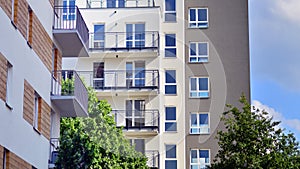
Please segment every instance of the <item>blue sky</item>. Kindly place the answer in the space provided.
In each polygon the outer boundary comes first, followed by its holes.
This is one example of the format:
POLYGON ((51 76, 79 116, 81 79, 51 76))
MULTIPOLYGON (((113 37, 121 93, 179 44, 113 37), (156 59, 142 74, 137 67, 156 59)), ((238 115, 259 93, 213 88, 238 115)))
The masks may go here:
POLYGON ((282 121, 281 127, 283 127, 292 132, 296 135, 298 141, 300 141, 300 108, 297 106, 300 106, 300 0, 249 0, 250 39, 251 75, 251 93, 252 104, 259 108, 264 109, 274 116, 274 119, 282 121))

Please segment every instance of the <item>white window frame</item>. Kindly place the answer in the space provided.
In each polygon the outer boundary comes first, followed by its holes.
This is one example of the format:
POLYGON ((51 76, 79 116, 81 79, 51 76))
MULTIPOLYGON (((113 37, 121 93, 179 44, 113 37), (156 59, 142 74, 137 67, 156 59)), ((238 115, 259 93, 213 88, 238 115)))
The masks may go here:
POLYGON ((134 48, 138 47, 139 48, 143 48, 147 46, 146 41, 146 23, 144 22, 134 22, 132 23, 125 23, 125 31, 126 29, 125 36, 125 47, 128 48, 134 48), (140 33, 144 33, 144 39, 140 39, 136 38, 136 25, 138 25, 139 24, 143 24, 144 26, 144 31, 142 32, 137 32, 140 33), (135 42, 144 42, 144 46, 142 47, 137 46, 136 47, 135 42), (127 33, 132 33, 132 39, 127 40, 127 33), (127 31, 127 25, 132 25, 132 30, 131 32, 127 31), (131 42, 132 44, 132 46, 131 47, 127 47, 127 42, 131 42))
POLYGON ((39 124, 38 120, 40 115, 39 113, 39 109, 41 105, 39 105, 40 96, 36 93, 35 92, 34 101, 34 116, 33 127, 38 130, 39 126, 39 124))
POLYGON ((200 8, 189 8, 188 15, 189 21, 188 19, 189 23, 188 27, 191 28, 208 28, 209 26, 209 22, 208 20, 209 16, 208 9, 207 7, 204 7, 200 8), (198 9, 206 9, 207 15, 206 21, 198 21, 198 9), (195 9, 196 12, 195 13, 196 17, 195 15, 196 21, 191 21, 190 18, 191 18, 190 15, 190 11, 191 9, 195 9), (207 24, 204 26, 198 26, 198 24, 207 24), (191 26, 191 24, 196 24, 196 26, 191 26))
POLYGON ((199 63, 208 62, 209 58, 209 43, 207 42, 190 42, 189 47, 189 62, 192 63, 199 63), (199 45, 201 44, 207 44, 207 55, 200 55, 199 52, 199 45), (191 46, 192 44, 196 44, 196 55, 194 56, 191 55, 191 46), (196 58, 196 61, 191 61, 191 58, 196 58), (201 59, 206 59, 205 61, 201 61, 201 59))
POLYGON ((105 43, 106 36, 105 38, 105 23, 94 23, 93 26, 94 31, 93 44, 92 42, 93 48, 105 48, 106 44, 105 43), (102 40, 95 40, 95 36, 96 32, 95 31, 95 26, 98 25, 103 25, 104 27, 104 31, 100 33, 104 33, 103 34, 104 39, 102 40), (101 45, 96 46, 95 43, 99 43, 101 45))
POLYGON ((209 77, 190 77, 189 80, 189 97, 192 98, 209 98, 210 96, 210 81, 209 77), (208 80, 208 89, 206 90, 199 90, 199 79, 202 78, 207 78, 208 80), (197 79, 196 84, 196 90, 194 91, 194 90, 192 91, 191 88, 191 79, 194 79, 195 78, 197 79), (191 95, 192 94, 190 93, 195 92, 198 94, 195 96, 191 96, 191 95), (201 93, 207 93, 207 96, 201 96, 201 93))
POLYGON ((195 135, 200 134, 210 134, 210 113, 206 112, 191 112, 190 115, 190 134, 194 135, 195 133, 195 135), (200 119, 199 115, 202 114, 207 114, 208 116, 208 124, 206 125, 201 125, 200 123, 200 119), (192 126, 192 117, 191 119, 192 114, 196 114, 197 116, 196 115, 197 119, 197 126, 192 126), (194 133, 193 134, 192 129, 195 129, 199 132, 194 133), (201 132, 202 131, 204 132, 201 132))
POLYGON ((176 90, 175 93, 169 94, 168 92, 167 94, 165 90, 165 95, 177 95, 177 73, 176 69, 166 69, 165 72, 165 88, 163 89, 166 89, 166 86, 174 86, 175 85, 176 86, 176 90), (173 70, 175 71, 175 77, 174 77, 175 79, 175 83, 167 83, 166 80, 166 75, 167 71, 170 71, 173 70))
POLYGON ((13 65, 9 62, 7 60, 7 72, 6 87, 6 105, 10 108, 12 108, 11 103, 13 84, 13 79, 12 81, 13 75, 13 65))
POLYGON ((191 166, 193 165, 197 165, 198 167, 198 169, 202 169, 201 165, 202 167, 202 165, 209 166, 210 166, 211 155, 210 153, 210 149, 191 149, 190 151, 190 169, 192 168, 191 166), (199 151, 201 150, 208 150, 208 154, 209 154, 208 160, 209 162, 206 162, 204 158, 204 163, 203 162, 202 163, 203 159, 200 158, 200 154, 199 151), (192 163, 192 150, 196 150, 197 152, 197 163, 192 163))
POLYGON ((164 8, 164 22, 177 22, 177 14, 176 7, 177 9, 176 5, 177 7, 176 1, 178 0, 175 0, 175 10, 173 11, 167 11, 166 8, 166 0, 164 0, 165 7, 164 8), (174 14, 175 12, 175 20, 173 21, 167 21, 166 18, 166 14, 174 14))
POLYGON ((175 144, 169 143, 171 144, 165 144, 164 149, 165 147, 165 162, 168 161, 176 161, 177 165, 178 167, 178 163, 177 162, 178 162, 177 157, 178 156, 177 153, 178 155, 177 150, 177 144, 175 144), (169 145, 173 145, 174 146, 175 145, 175 151, 176 155, 175 153, 175 158, 167 158, 167 147, 166 146, 169 145))
MULTIPOLYGON (((166 53, 165 53, 164 58, 176 58, 177 56, 177 50, 176 45, 177 47, 177 42, 176 33, 165 33, 165 49, 171 49, 175 49, 175 56, 166 56, 166 53), (167 37, 166 39, 167 35, 175 35, 175 39, 174 37, 175 41, 175 46, 168 46, 166 45, 167 41, 167 37)), ((167 50, 163 51, 165 52, 167 50)))
POLYGON ((165 130, 163 131, 168 132, 177 132, 177 108, 176 106, 165 106, 165 124, 164 128, 166 125, 166 123, 175 123, 176 127, 176 129, 173 131, 167 131, 165 127, 165 130), (167 113, 166 108, 175 108, 175 120, 167 120, 167 113))

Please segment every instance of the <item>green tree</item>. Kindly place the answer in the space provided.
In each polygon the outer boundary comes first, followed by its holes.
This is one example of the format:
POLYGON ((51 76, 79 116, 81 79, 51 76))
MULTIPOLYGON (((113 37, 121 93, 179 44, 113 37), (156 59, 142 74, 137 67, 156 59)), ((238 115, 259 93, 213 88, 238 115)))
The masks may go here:
POLYGON ((139 168, 141 169, 148 168, 146 164, 147 158, 142 154, 138 152, 131 146, 129 142, 124 136, 121 128, 117 128, 114 119, 114 117, 111 113, 111 106, 104 100, 99 101, 94 90, 89 87, 88 89, 89 99, 88 110, 89 114, 89 118, 62 118, 61 121, 60 143, 58 159, 56 163, 57 168, 72 169, 91 169, 89 168, 98 169, 132 169, 139 168))
POLYGON ((274 121, 266 111, 257 109, 254 106, 251 111, 251 106, 243 95, 240 100, 243 105, 242 111, 230 105, 227 106, 229 110, 225 112, 223 117, 221 119, 224 123, 226 127, 226 131, 219 131, 217 137, 220 148, 216 157, 216 158, 210 168, 215 169, 270 169, 293 169, 300 168, 300 153, 298 148, 298 144, 292 132, 287 134, 280 128, 278 126, 281 122, 274 121))

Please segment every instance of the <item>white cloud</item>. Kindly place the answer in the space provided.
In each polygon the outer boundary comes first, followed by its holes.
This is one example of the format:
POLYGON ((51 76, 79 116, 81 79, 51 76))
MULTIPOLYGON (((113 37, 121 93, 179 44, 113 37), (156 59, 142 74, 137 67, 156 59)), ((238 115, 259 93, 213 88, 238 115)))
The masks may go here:
POLYGON ((300 9, 299 11, 300 5, 300 1, 298 0, 277 0, 272 2, 276 3, 275 4, 274 7, 272 11, 278 15, 290 21, 300 25, 300 9))
POLYGON ((273 120, 277 121, 281 121, 280 127, 288 127, 299 133, 300 131, 300 119, 289 119, 285 117, 284 116, 282 113, 278 112, 273 108, 263 104, 260 102, 256 100, 254 100, 253 102, 252 100, 252 105, 261 110, 265 110, 267 112, 272 116, 273 116, 273 120))

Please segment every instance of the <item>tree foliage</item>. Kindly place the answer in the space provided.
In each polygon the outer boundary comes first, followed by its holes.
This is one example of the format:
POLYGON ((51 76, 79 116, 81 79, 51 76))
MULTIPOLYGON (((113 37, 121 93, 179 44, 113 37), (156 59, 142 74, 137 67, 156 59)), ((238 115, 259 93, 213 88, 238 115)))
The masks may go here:
POLYGON ((56 163, 57 168, 70 169, 103 169, 125 169, 148 168, 146 164, 147 158, 142 154, 136 151, 130 144, 123 134, 122 129, 116 127, 113 115, 111 115, 111 106, 104 100, 99 101, 93 88, 88 88, 89 96, 89 104, 88 106, 89 118, 61 118, 60 143, 58 159, 56 163))
POLYGON ((235 107, 228 105, 229 110, 225 112, 221 120, 225 123, 226 129, 225 131, 219 131, 217 137, 220 148, 214 162, 210 168, 215 169, 230 169, 234 168, 239 169, 291 169, 300 168, 300 160, 298 144, 292 132, 287 134, 282 129, 277 126, 281 123, 280 122, 274 121, 266 111, 257 109, 254 106, 251 111, 251 106, 243 95, 240 100, 243 105, 242 111, 235 107))

